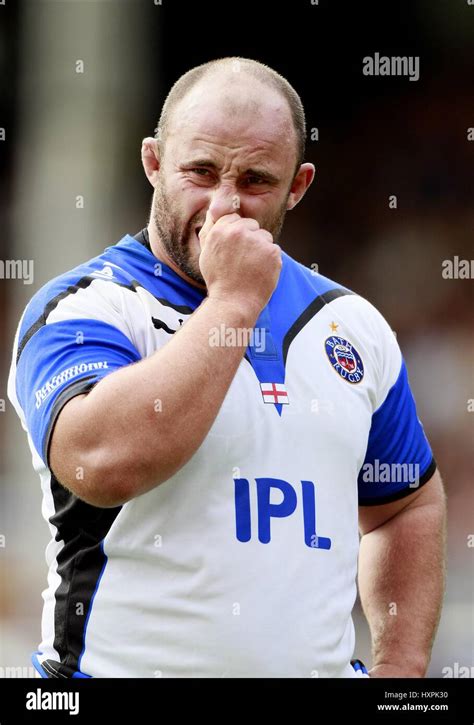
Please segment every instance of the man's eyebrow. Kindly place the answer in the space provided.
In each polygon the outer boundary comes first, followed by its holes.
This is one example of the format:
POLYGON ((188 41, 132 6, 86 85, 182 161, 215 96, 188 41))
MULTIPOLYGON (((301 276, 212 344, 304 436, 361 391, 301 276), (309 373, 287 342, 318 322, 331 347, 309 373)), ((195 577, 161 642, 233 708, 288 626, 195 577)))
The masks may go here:
POLYGON ((218 168, 215 162, 209 159, 203 158, 194 159, 188 162, 181 163, 183 168, 189 168, 201 166, 216 169, 218 168))
POLYGON ((280 179, 270 172, 264 169, 250 168, 246 170, 245 174, 251 176, 257 176, 270 183, 278 183, 280 179))
MULTIPOLYGON (((279 179, 273 174, 265 169, 253 168, 249 168, 241 175, 255 176, 259 177, 270 183, 278 183, 279 179)), ((203 157, 183 163, 181 167, 188 169, 195 167, 205 167, 218 170, 217 164, 212 160, 203 157)))

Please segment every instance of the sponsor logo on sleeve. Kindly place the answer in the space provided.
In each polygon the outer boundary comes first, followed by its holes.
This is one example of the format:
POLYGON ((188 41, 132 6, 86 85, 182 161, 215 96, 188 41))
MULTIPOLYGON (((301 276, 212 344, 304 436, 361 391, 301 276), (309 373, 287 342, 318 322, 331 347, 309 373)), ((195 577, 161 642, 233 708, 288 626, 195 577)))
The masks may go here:
POLYGON ((36 407, 38 410, 42 404, 55 390, 66 382, 79 376, 101 369, 108 369, 108 361, 99 361, 95 362, 77 364, 66 369, 54 376, 42 386, 39 390, 35 391, 36 407))

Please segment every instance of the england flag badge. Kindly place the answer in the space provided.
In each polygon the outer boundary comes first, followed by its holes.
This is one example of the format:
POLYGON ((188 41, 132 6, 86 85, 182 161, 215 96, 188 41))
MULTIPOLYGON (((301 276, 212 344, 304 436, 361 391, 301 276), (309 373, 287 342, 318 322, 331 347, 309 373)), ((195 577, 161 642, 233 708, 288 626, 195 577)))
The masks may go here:
POLYGON ((283 383, 260 383, 260 385, 264 403, 273 404, 289 404, 288 394, 283 383))

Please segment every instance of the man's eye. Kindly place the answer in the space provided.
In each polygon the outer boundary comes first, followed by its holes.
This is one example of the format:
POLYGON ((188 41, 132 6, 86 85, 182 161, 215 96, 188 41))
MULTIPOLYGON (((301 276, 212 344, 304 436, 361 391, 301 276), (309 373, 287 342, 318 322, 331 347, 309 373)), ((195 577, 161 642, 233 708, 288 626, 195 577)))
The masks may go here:
POLYGON ((246 178, 246 182, 250 184, 263 184, 265 180, 260 177, 255 176, 251 176, 246 178))
POLYGON ((198 168, 191 169, 191 171, 198 174, 198 175, 202 175, 209 174, 209 170, 207 169, 198 167, 198 168))

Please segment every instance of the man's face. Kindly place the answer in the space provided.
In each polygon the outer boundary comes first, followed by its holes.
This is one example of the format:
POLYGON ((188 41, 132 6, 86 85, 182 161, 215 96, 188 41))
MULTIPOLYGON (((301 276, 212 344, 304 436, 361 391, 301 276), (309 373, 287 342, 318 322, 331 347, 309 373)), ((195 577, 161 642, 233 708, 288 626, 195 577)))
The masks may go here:
POLYGON ((236 213, 254 219, 278 241, 287 209, 288 197, 295 170, 296 156, 296 138, 287 104, 277 93, 245 78, 237 80, 235 87, 215 81, 194 88, 175 109, 165 141, 154 195, 152 215, 161 243, 172 261, 190 278, 199 284, 205 284, 199 267, 200 245, 198 234, 210 207, 214 221, 225 214, 236 213))

